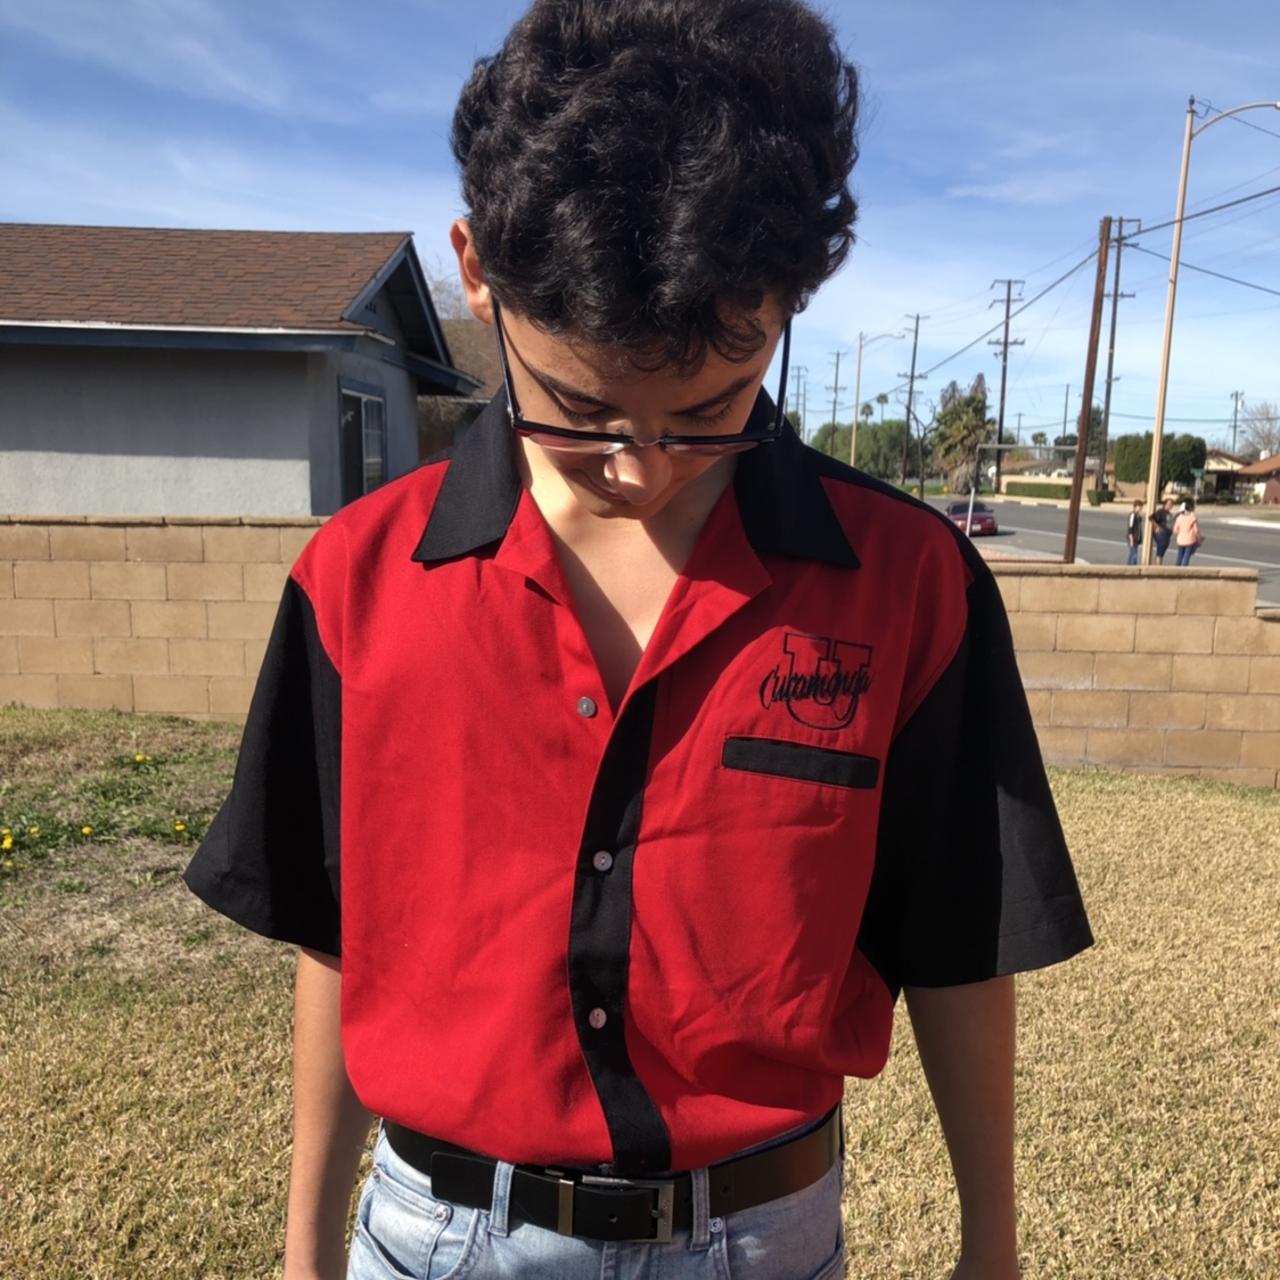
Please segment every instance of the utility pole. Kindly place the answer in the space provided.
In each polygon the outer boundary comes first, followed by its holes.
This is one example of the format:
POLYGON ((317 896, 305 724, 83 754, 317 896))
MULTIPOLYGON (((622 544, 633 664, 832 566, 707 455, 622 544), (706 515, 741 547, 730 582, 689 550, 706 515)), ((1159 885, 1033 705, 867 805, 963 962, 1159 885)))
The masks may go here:
MULTIPOLYGON (((826 388, 832 391, 832 405, 831 420, 834 429, 837 422, 838 405, 840 361, 844 353, 837 351, 832 353, 835 365, 834 382, 826 388)), ((858 407, 855 406, 855 414, 858 407)))
MULTIPOLYGON (((1013 286, 1025 283, 1021 280, 1006 280, 994 280, 992 288, 1001 283, 1006 285, 1005 313, 1003 339, 990 341, 989 345, 1001 347, 1002 369, 999 408, 997 424, 997 445, 1003 444, 1003 434, 1006 392, 1008 352, 1010 345, 1025 345, 1025 340, 1010 341, 1009 330, 1013 286)), ((999 494, 1001 481, 1002 451, 997 448, 995 466, 994 493, 999 494)), ((992 300, 991 306, 997 305, 999 300, 992 300)))
MULTIPOLYGON (((914 383, 917 378, 916 372, 919 330, 920 321, 930 317, 918 315, 906 317, 914 320, 913 345, 910 374, 898 376, 908 378, 908 388, 901 468, 901 484, 905 486, 907 476, 908 448, 912 432, 911 424, 914 383)), ((923 449, 921 449, 921 470, 923 473, 923 449)), ((923 474, 920 480, 923 486, 923 474)))
POLYGON ((1069 382, 1066 386, 1064 398, 1064 409, 1062 429, 1062 434, 1065 438, 1067 431, 1069 410, 1070 388, 1069 382))
POLYGON ((1110 298, 1112 304, 1111 313, 1107 372, 1105 385, 1102 430, 1101 431, 1099 467, 1095 488, 1100 490, 1105 487, 1106 458, 1109 438, 1109 424, 1114 368, 1119 300, 1137 296, 1131 293, 1121 293, 1120 286, 1121 253, 1125 237, 1124 232, 1125 222, 1134 221, 1140 232, 1142 220, 1121 218, 1115 244, 1114 284, 1110 298))
POLYGON ((1088 428, 1091 417, 1092 399, 1100 336, 1106 279, 1107 257, 1111 238, 1112 218, 1108 216, 1102 219, 1100 225, 1097 273, 1092 317, 1086 359, 1082 406, 1079 420, 1071 498, 1063 557, 1064 563, 1074 563, 1079 524, 1080 508, 1085 475, 1088 428))
POLYGON ((1020 412, 1017 415, 1018 421, 1016 431, 1016 441, 1020 444, 1021 421, 1024 413, 1020 412))
POLYGON ((1239 407, 1245 396, 1245 391, 1233 391, 1231 395, 1233 402, 1232 447, 1232 451, 1233 457, 1236 453, 1237 443, 1238 419, 1239 407))
POLYGON ((807 366, 797 365, 794 369, 795 383, 799 417, 799 434, 802 442, 806 440, 806 425, 805 421, 807 394, 807 366))

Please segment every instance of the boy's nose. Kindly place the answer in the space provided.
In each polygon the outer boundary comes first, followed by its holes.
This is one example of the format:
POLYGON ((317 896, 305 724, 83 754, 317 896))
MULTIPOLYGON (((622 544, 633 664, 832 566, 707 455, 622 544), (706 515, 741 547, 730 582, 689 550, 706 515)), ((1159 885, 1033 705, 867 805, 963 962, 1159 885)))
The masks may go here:
POLYGON ((629 447, 606 457, 603 476, 611 487, 633 505, 642 506, 657 497, 669 484, 671 477, 671 459, 664 449, 658 446, 644 448, 629 447))

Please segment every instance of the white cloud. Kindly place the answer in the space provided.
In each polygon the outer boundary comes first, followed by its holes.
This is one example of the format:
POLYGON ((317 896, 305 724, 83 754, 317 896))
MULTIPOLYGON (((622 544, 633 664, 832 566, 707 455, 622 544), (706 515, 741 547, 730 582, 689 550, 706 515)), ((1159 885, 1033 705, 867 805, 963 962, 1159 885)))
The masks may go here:
POLYGON ((0 197, 0 216, 13 220, 96 224, 308 230, 412 230, 419 235, 419 251, 427 257, 448 253, 447 228, 463 207, 453 175, 422 174, 411 167, 369 163, 353 170, 346 156, 260 150, 180 132, 177 127, 127 135, 108 125, 63 127, 21 113, 0 101, 0 136, 7 137, 6 186, 0 197))
POLYGON ((0 0, 0 25, 35 36, 64 55, 158 87, 254 108, 277 110, 284 108, 292 96, 292 75, 266 49, 245 37, 217 6, 201 0, 113 0, 109 5, 96 0, 43 0, 39 5, 22 0, 0 0))
POLYGON ((1002 202, 1018 205, 1056 205, 1065 203, 1098 191, 1097 178, 1088 170, 1014 174, 999 181, 953 185, 946 188, 945 196, 955 199, 975 199, 1002 202))

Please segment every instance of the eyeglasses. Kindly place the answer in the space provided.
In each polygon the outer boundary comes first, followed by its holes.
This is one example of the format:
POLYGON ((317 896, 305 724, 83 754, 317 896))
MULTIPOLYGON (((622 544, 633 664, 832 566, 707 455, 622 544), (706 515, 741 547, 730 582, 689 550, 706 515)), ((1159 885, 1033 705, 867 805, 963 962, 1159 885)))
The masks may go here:
POLYGON ((584 454, 613 454, 629 447, 646 448, 656 445, 671 453, 685 455, 714 456, 743 452, 760 444, 773 442, 782 436, 790 349, 791 323, 789 318, 783 328, 781 372, 774 417, 770 427, 717 435, 693 435, 667 434, 645 443, 626 433, 597 431, 527 421, 520 410, 513 387, 499 306, 495 297, 493 303, 499 353, 508 405, 509 420, 513 430, 544 448, 584 454))

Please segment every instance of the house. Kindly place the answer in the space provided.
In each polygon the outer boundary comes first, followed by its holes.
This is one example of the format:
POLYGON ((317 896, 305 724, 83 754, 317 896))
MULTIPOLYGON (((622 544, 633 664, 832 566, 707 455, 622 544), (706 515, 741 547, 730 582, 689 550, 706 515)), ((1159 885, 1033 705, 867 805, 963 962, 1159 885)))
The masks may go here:
POLYGON ((1207 450, 1201 487, 1201 494, 1206 495, 1221 494, 1230 495, 1236 492, 1237 476, 1241 475, 1247 464, 1247 459, 1237 456, 1217 447, 1212 447, 1207 450))
POLYGON ((1255 496, 1266 504, 1280 504, 1280 453, 1240 467, 1236 474, 1240 481, 1255 484, 1255 496))
POLYGON ((467 396, 479 383, 454 366, 409 233, 309 233, 130 228, 0 223, 0 513, 23 514, 282 516, 324 515, 418 464, 418 395, 467 396))

